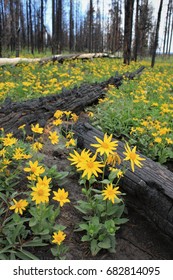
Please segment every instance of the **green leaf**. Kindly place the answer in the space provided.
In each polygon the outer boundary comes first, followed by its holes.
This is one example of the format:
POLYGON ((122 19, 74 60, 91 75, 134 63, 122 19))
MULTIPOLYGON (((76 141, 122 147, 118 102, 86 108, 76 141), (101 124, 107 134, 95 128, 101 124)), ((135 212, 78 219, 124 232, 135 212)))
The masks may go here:
POLYGON ((106 249, 110 249, 111 247, 111 242, 109 238, 110 237, 106 237, 103 241, 99 242, 98 245, 100 248, 106 249))
POLYGON ((46 229, 41 232, 39 232, 39 235, 45 235, 49 234, 49 229, 46 229))
POLYGON ((101 183, 106 184, 110 184, 110 180, 106 179, 105 179, 101 181, 101 183))
POLYGON ((2 193, 0 193, 0 197, 6 204, 7 206, 8 204, 8 202, 6 196, 2 193))
POLYGON ((125 218, 118 218, 114 220, 114 221, 116 225, 120 225, 125 223, 129 221, 129 219, 125 218))
POLYGON ((88 230, 88 224, 84 223, 83 224, 79 224, 79 227, 83 230, 88 230))
POLYGON ((92 255, 92 256, 96 256, 97 254, 101 249, 98 245, 97 242, 96 238, 95 240, 94 238, 91 242, 90 247, 92 255))
POLYGON ((90 241, 90 237, 88 235, 84 235, 81 239, 82 242, 90 241))
POLYGON ((29 222, 29 226, 31 227, 35 226, 38 222, 35 218, 31 218, 29 222))
POLYGON ((16 252, 15 253, 18 258, 22 260, 38 260, 40 259, 28 251, 22 249, 16 252))
POLYGON ((66 229, 66 226, 65 226, 58 224, 54 226, 53 229, 53 230, 57 231, 61 230, 62 231, 66 229))
POLYGON ((1 253, 3 254, 0 254, 0 260, 8 260, 8 258, 5 254, 1 253))
POLYGON ((48 244, 47 243, 43 243, 41 239, 37 237, 36 238, 30 241, 25 242, 22 246, 23 247, 38 247, 47 246, 48 244))

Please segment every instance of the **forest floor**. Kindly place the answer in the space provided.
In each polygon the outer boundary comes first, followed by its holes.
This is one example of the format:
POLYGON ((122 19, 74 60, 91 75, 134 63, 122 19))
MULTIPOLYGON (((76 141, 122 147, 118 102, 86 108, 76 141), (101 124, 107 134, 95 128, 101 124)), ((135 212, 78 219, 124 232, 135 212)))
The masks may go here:
MULTIPOLYGON (((69 249, 65 259, 72 260, 104 260, 173 260, 173 242, 165 236, 158 232, 142 214, 135 211, 128 207, 126 216, 129 220, 126 224, 122 225, 117 234, 117 242, 116 253, 109 253, 105 250, 100 251, 94 258, 91 254, 87 243, 81 241, 81 233, 73 231, 80 219, 80 215, 74 206, 77 200, 81 198, 81 187, 78 182, 78 174, 70 173, 66 181, 65 188, 69 193, 69 197, 71 202, 64 205, 59 218, 58 223, 62 224, 67 227, 65 231, 67 235, 65 242, 69 249)), ((49 167, 56 164, 59 171, 69 171, 70 167, 66 151, 58 148, 54 146, 45 144, 43 152, 45 164, 49 167)), ((51 252, 49 252, 46 247, 43 247, 35 252, 40 259, 53 259, 51 252)))

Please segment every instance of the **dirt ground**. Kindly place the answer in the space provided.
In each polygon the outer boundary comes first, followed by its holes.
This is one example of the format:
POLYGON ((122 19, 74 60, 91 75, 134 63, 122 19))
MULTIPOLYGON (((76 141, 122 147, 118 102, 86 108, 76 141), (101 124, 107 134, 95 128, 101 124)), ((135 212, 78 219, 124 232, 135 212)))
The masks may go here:
MULTIPOLYGON (((78 179, 77 174, 70 174, 67 179, 64 187, 69 193, 69 197, 71 202, 64 205, 59 218, 58 222, 61 223, 67 227, 66 232, 67 236, 65 241, 69 249, 65 259, 72 260, 89 260, 93 259, 103 260, 101 259, 110 260, 173 260, 173 241, 168 239, 168 238, 157 231, 145 217, 131 209, 127 208, 128 213, 126 216, 129 220, 126 224, 122 225, 117 234, 117 246, 116 253, 109 253, 103 250, 99 252, 98 256, 93 257, 90 252, 87 243, 81 242, 81 236, 79 232, 74 232, 75 227, 79 220, 80 215, 74 206, 76 202, 81 196, 81 187, 78 183, 78 179)), ((69 170, 69 163, 63 150, 59 150, 55 147, 52 151, 52 146, 45 145, 44 154, 44 160, 47 166, 51 167, 51 166, 56 164, 59 171, 64 171, 69 170)), ((53 259, 51 252, 49 255, 47 248, 42 247, 41 252, 37 252, 40 259, 53 259)))

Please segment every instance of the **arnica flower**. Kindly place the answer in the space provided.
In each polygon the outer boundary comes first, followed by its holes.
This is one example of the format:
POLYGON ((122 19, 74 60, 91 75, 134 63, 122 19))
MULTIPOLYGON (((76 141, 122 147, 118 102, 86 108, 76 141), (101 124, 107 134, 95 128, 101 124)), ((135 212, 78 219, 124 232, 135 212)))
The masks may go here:
POLYGON ((24 124, 20 126, 19 125, 18 129, 22 129, 21 130, 25 128, 26 124, 24 124))
POLYGON ((76 165, 77 168, 78 166, 78 164, 84 161, 88 161, 90 157, 91 153, 90 151, 84 149, 81 153, 80 155, 76 150, 74 150, 74 154, 71 153, 69 154, 71 158, 68 158, 68 160, 72 162, 71 165, 76 165))
POLYGON ((48 187, 44 187, 41 185, 40 186, 38 183, 36 187, 32 187, 33 192, 31 193, 32 199, 33 202, 34 200, 36 204, 44 203, 49 202, 50 190, 50 188, 48 187))
POLYGON ((45 171, 45 169, 41 166, 38 165, 38 161, 32 162, 33 161, 29 161, 29 166, 31 167, 27 167, 23 169, 25 170, 23 171, 33 173, 34 175, 39 177, 41 175, 39 174, 43 174, 45 171))
POLYGON ((116 148, 118 145, 118 141, 112 141, 112 133, 108 138, 107 134, 105 134, 103 140, 102 140, 97 137, 95 137, 98 143, 99 144, 92 144, 90 145, 97 148, 97 152, 101 154, 100 155, 106 154, 108 156, 109 154, 113 154, 116 149, 116 148))
POLYGON ((101 162, 95 161, 96 159, 96 155, 94 155, 94 156, 86 160, 82 161, 77 165, 78 171, 83 171, 82 178, 86 176, 89 181, 90 179, 93 174, 97 177, 98 177, 98 173, 103 173, 103 171, 99 168, 104 166, 101 162))
POLYGON ((59 140, 59 136, 57 135, 56 131, 52 132, 49 132, 49 137, 48 137, 53 145, 56 144, 58 144, 59 140))
POLYGON ((39 177, 37 178, 37 182, 36 186, 47 187, 49 187, 50 181, 51 183, 51 178, 47 178, 47 176, 43 176, 45 177, 43 179, 39 177))
POLYGON ((59 202, 61 207, 66 203, 70 202, 70 200, 68 198, 68 192, 65 192, 64 188, 62 189, 58 189, 57 193, 56 191, 53 191, 54 195, 53 199, 59 202))
POLYGON ((20 213, 22 216, 24 209, 25 211, 28 204, 29 203, 25 200, 23 199, 21 199, 18 201, 17 201, 14 199, 13 198, 14 205, 13 205, 8 209, 16 211, 14 212, 16 213, 20 213))
POLYGON ((121 193, 118 189, 120 188, 118 187, 114 188, 112 183, 109 184, 108 183, 106 189, 102 191, 102 195, 104 196, 103 200, 106 200, 107 199, 112 201, 112 203, 115 203, 115 199, 120 199, 116 196, 121 194, 121 193))
POLYGON ((65 145, 67 148, 76 146, 76 142, 75 139, 72 138, 68 141, 67 141, 65 145))
POLYGON ((17 139, 13 137, 8 136, 2 139, 3 143, 3 144, 5 147, 14 145, 15 143, 16 145, 17 139))
POLYGON ((109 156, 107 158, 106 162, 108 165, 115 166, 116 164, 120 165, 121 164, 121 160, 117 152, 112 153, 114 154, 109 154, 109 156))
POLYGON ((38 151, 39 151, 43 148, 43 144, 37 141, 38 142, 33 143, 32 146, 33 150, 37 152, 38 151))
POLYGON ((54 243, 60 245, 61 245, 61 244, 64 240, 66 236, 66 235, 63 231, 59 230, 56 234, 56 232, 54 232, 52 237, 53 237, 52 243, 54 243))
POLYGON ((40 127, 39 124, 36 124, 35 127, 32 123, 31 128, 31 130, 35 133, 42 134, 43 132, 43 128, 40 127))
POLYGON ((57 119, 53 121, 53 125, 57 126, 61 125, 63 121, 61 119, 57 119))
POLYGON ((131 166, 132 171, 134 172, 134 165, 136 165, 141 168, 142 167, 142 163, 139 161, 142 161, 146 159, 142 158, 137 154, 136 153, 136 146, 131 150, 128 144, 126 143, 125 147, 125 151, 127 151, 122 153, 127 157, 123 159, 126 161, 126 160, 130 160, 131 166))
POLYGON ((54 113, 54 117, 58 119, 59 118, 61 118, 64 112, 60 110, 58 110, 54 113))
POLYGON ((72 113, 71 116, 71 120, 74 120, 72 121, 77 122, 78 118, 80 117, 78 116, 74 113, 72 113))

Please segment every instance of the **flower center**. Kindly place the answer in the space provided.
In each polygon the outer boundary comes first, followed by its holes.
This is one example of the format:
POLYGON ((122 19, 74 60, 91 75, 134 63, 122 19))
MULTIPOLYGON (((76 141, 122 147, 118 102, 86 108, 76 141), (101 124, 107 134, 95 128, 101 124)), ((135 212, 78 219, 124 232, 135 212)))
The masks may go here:
POLYGON ((136 158, 136 154, 132 152, 130 154, 130 159, 134 161, 136 158))
POLYGON ((108 196, 110 196, 114 195, 114 191, 113 190, 109 190, 108 192, 108 196))
POLYGON ((32 166, 31 169, 32 173, 35 173, 37 169, 36 167, 32 166))
POLYGON ((103 142, 102 144, 102 148, 107 149, 109 148, 109 145, 107 143, 103 142))
POLYGON ((39 189, 37 193, 38 193, 38 196, 42 196, 44 193, 45 192, 41 189, 39 189))
POLYGON ((22 207, 22 203, 21 202, 17 202, 16 204, 16 208, 21 208, 22 207))
POLYGON ((88 168, 92 169, 94 166, 93 162, 88 162, 87 164, 88 168))

